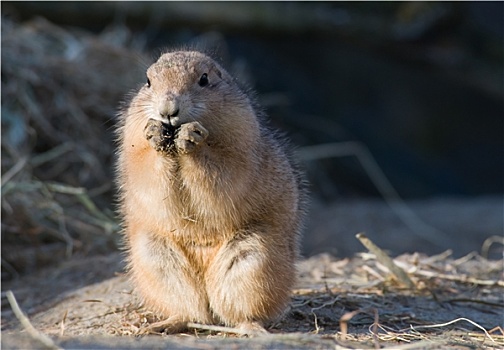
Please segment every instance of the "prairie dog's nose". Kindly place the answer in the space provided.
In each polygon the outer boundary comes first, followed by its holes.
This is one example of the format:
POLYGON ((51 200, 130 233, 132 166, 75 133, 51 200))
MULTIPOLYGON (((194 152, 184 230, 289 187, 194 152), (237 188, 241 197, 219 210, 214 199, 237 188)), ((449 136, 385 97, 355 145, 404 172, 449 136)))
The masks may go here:
POLYGON ((177 116, 179 113, 179 102, 177 97, 172 95, 169 95, 159 103, 158 110, 160 116, 164 118, 173 117, 177 116))

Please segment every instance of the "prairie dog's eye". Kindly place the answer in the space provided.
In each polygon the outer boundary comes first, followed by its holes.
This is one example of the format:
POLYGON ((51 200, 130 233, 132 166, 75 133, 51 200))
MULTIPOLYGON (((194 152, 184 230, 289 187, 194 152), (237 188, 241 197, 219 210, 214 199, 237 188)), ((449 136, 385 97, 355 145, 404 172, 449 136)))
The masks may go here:
POLYGON ((146 85, 149 89, 151 87, 151 83, 149 78, 147 76, 146 85))
POLYGON ((208 75, 209 74, 205 73, 200 77, 198 84, 199 84, 199 86, 203 87, 208 85, 209 84, 208 75))

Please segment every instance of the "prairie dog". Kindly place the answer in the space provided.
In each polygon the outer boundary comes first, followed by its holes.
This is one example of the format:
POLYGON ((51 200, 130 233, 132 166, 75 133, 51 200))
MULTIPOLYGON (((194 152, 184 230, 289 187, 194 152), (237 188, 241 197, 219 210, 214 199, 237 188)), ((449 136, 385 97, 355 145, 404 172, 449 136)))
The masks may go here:
POLYGON ((304 192, 300 175, 285 152, 286 146, 260 119, 248 96, 225 70, 211 58, 197 51, 179 51, 164 53, 147 71, 147 82, 133 96, 128 106, 120 112, 117 177, 128 258, 128 267, 134 287, 147 307, 166 319, 166 332, 182 331, 188 322, 222 324, 256 331, 283 312, 289 301, 291 289, 296 279, 295 263, 298 255, 298 244, 304 209, 304 192))

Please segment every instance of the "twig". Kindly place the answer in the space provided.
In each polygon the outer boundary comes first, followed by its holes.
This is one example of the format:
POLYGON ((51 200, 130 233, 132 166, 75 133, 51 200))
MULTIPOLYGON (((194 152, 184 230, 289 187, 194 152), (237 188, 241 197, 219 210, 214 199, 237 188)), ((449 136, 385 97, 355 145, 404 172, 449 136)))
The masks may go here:
POLYGON ((378 309, 374 308, 372 308, 372 310, 374 314, 374 321, 372 327, 372 332, 374 343, 376 349, 380 349, 380 345, 378 335, 378 330, 377 330, 379 323, 379 316, 378 309))
POLYGON ((492 244, 497 243, 504 245, 504 237, 495 235, 486 239, 482 245, 481 252, 481 256, 485 258, 486 259, 488 258, 489 250, 492 244))
POLYGON ((434 263, 438 261, 444 261, 453 254, 453 251, 450 249, 447 250, 439 254, 428 257, 422 260, 422 263, 428 265, 434 263))
POLYGON ((317 307, 312 308, 311 311, 313 314, 313 311, 321 309, 328 306, 332 306, 338 301, 342 299, 338 296, 333 299, 317 307))
MULTIPOLYGON (((417 266, 413 266, 409 263, 404 261, 396 261, 395 263, 400 267, 406 270, 409 270, 411 274, 430 278, 434 278, 443 279, 464 283, 469 283, 477 285, 492 286, 497 286, 504 287, 504 280, 485 280, 479 279, 465 275, 460 274, 458 275, 450 275, 441 273, 436 271, 424 270, 421 269, 417 266)), ((459 260, 452 261, 452 265, 459 260)))
POLYGON ((377 272, 367 265, 363 265, 362 268, 362 269, 375 277, 380 281, 382 282, 386 279, 377 272))
POLYGON ((478 253, 474 251, 471 252, 460 258, 453 260, 451 263, 452 266, 458 266, 463 264, 473 259, 477 256, 478 256, 478 253))
POLYGON ((187 327, 189 328, 198 329, 208 330, 218 332, 231 333, 243 335, 250 335, 251 333, 249 329, 249 331, 242 329, 238 328, 226 327, 222 326, 208 325, 193 323, 187 323, 187 327))
POLYGON ((420 339, 426 339, 425 336, 418 332, 413 332, 408 329, 408 333, 397 333, 396 330, 391 328, 384 325, 378 324, 376 328, 378 328, 386 334, 379 333, 379 339, 383 341, 401 341, 406 342, 417 341, 420 339))
POLYGON ((418 275, 431 278, 436 278, 449 280, 458 282, 476 284, 476 285, 493 286, 497 286, 504 287, 504 280, 483 280, 471 277, 464 275, 453 275, 441 274, 437 272, 428 271, 424 270, 419 270, 414 272, 417 276, 418 275))
POLYGON ((60 329, 60 336, 61 338, 64 334, 65 330, 65 326, 68 310, 65 310, 65 314, 64 312, 63 318, 61 322, 60 329))
POLYGON ((342 336, 342 340, 346 340, 348 333, 348 322, 355 316, 360 313, 370 314, 370 310, 374 316, 374 321, 372 325, 372 329, 371 333, 373 338, 374 344, 376 349, 379 349, 380 347, 377 328, 379 327, 379 318, 378 309, 374 308, 370 308, 362 309, 362 308, 352 312, 348 312, 341 316, 340 321, 340 329, 342 336))
POLYGON ((10 180, 20 171, 23 169, 27 162, 28 158, 24 156, 11 168, 4 174, 2 175, 1 184, 2 187, 10 180))
POLYGON ((318 325, 318 320, 317 316, 313 310, 312 308, 312 312, 311 312, 314 317, 314 321, 315 331, 312 333, 317 334, 319 334, 320 330, 320 329, 318 325))
POLYGON ((43 164, 61 156, 65 153, 70 151, 73 149, 73 145, 69 141, 53 148, 46 152, 37 155, 31 158, 30 163, 33 167, 37 167, 43 164))
POLYGON ((390 272, 396 276, 398 280, 409 288, 414 290, 415 285, 408 276, 403 269, 396 265, 392 259, 382 250, 377 246, 368 238, 366 237, 364 233, 357 233, 356 237, 369 251, 375 255, 378 261, 388 268, 390 272))
POLYGON ((75 187, 59 183, 51 182, 44 182, 32 180, 33 181, 11 183, 3 189, 3 195, 13 190, 20 190, 26 192, 40 190, 46 190, 46 194, 48 195, 52 193, 58 193, 75 196, 80 203, 89 211, 91 215, 97 219, 97 224, 105 228, 108 232, 116 229, 117 225, 113 218, 111 218, 102 212, 92 201, 85 188, 81 187, 75 187))
POLYGON ((501 326, 497 326, 488 331, 489 333, 493 333, 497 331, 500 331, 501 334, 499 335, 495 335, 493 336, 503 337, 504 335, 504 331, 502 327, 501 326))
POLYGON ((465 321, 470 323, 474 326, 482 330, 489 339, 494 343, 495 343, 495 341, 485 328, 473 321, 469 319, 465 318, 458 318, 456 319, 445 323, 429 325, 417 326, 410 325, 411 329, 416 331, 419 329, 431 328, 444 327, 459 321, 465 321))
POLYGON ((6 294, 8 300, 14 313, 24 328, 33 339, 41 343, 46 349, 59 350, 63 350, 54 343, 52 339, 43 333, 34 328, 34 327, 27 318, 19 307, 19 306, 12 291, 8 290, 6 294))

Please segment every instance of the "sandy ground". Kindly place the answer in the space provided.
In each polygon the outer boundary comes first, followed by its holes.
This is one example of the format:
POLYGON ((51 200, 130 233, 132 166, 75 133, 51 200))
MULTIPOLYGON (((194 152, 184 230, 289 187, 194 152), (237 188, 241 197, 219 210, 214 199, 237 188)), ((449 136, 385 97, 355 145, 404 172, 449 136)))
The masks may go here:
MULTIPOLYGON (((74 257, 58 266, 2 284, 2 349, 36 349, 42 347, 40 341, 28 335, 14 315, 5 296, 7 290, 12 290, 20 306, 36 329, 50 336, 55 346, 70 349, 122 349, 126 348, 187 349, 213 349, 224 348, 247 349, 307 349, 328 348, 343 349, 362 348, 463 349, 487 348, 496 349, 504 347, 504 335, 499 327, 504 327, 504 286, 502 246, 495 243, 490 249, 496 258, 486 259, 475 253, 460 257, 448 251, 438 255, 432 255, 439 246, 424 253, 403 254, 394 260, 406 271, 414 283, 414 288, 407 288, 354 238, 356 232, 365 230, 376 244, 390 251, 414 252, 434 246, 410 231, 384 203, 374 202, 352 202, 317 211, 307 229, 312 233, 305 240, 313 252, 333 249, 338 254, 355 248, 361 252, 349 258, 337 258, 325 252, 302 260, 299 265, 300 281, 293 292, 291 305, 283 317, 269 327, 271 335, 251 338, 239 337, 231 333, 194 329, 180 335, 169 335, 156 331, 149 335, 142 335, 156 319, 150 312, 139 307, 134 291, 124 273, 124 267, 120 253, 112 253, 106 256, 74 257), (387 239, 379 238, 386 233, 387 239)), ((411 203, 411 208, 447 234, 446 246, 461 255, 469 249, 479 251, 485 238, 502 231, 502 201, 495 198, 482 198, 469 201, 440 200, 411 203)))

